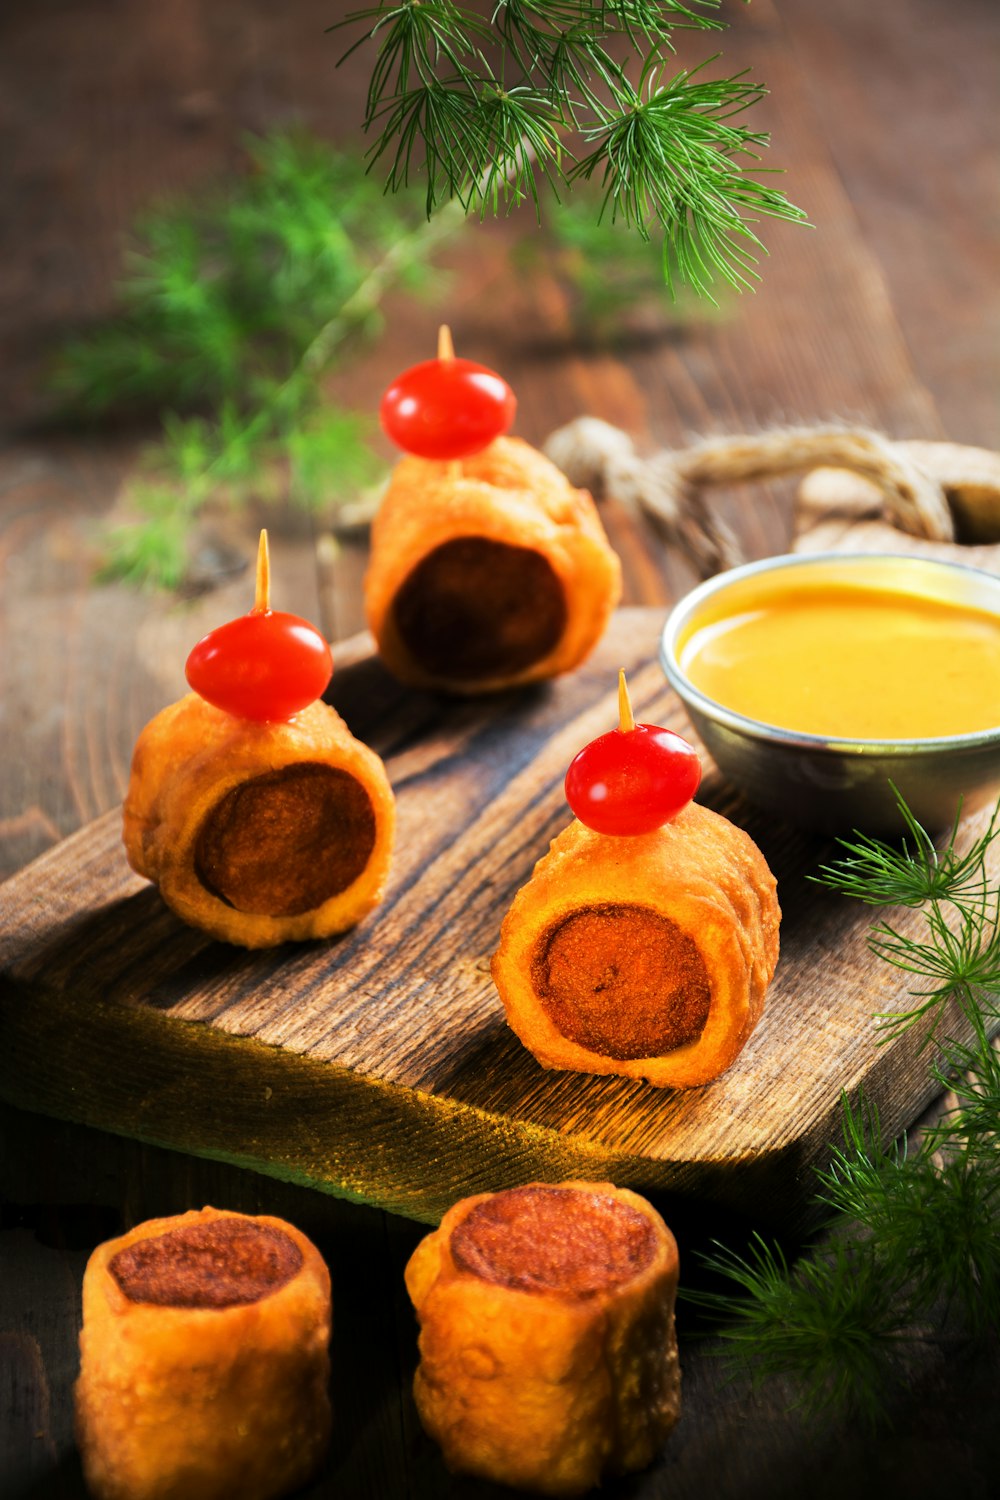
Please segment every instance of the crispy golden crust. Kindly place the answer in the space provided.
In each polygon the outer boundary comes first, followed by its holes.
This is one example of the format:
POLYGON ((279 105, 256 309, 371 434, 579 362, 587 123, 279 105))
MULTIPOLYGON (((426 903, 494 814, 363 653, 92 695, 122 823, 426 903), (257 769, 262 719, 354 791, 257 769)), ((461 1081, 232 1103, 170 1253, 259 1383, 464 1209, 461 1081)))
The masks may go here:
POLYGON ((519 439, 500 438, 479 454, 450 466, 408 456, 398 464, 372 530, 371 559, 364 586, 369 624, 388 667, 404 682, 468 693, 486 692, 558 675, 579 666, 600 639, 621 593, 620 563, 608 543, 591 495, 573 488, 549 460, 519 439))
POLYGON ((172 1218, 148 1221, 94 1251, 84 1275, 80 1374, 75 1390, 77 1436, 89 1491, 100 1500, 269 1500, 303 1485, 322 1464, 330 1433, 329 1380, 330 1279, 322 1258, 307 1237, 279 1218, 241 1216, 207 1208, 172 1218))
POLYGON ((164 900, 183 920, 226 941, 252 948, 332 935, 354 925, 381 900, 388 877, 395 822, 394 798, 382 762, 375 753, 354 738, 334 709, 315 701, 287 723, 255 723, 228 715, 191 693, 149 722, 136 744, 124 810, 124 844, 133 869, 158 884, 164 900))
POLYGON ((672 821, 649 835, 614 838, 595 833, 577 821, 557 836, 506 914, 492 971, 512 1029, 545 1067, 644 1078, 657 1086, 692 1087, 709 1081, 732 1064, 759 1019, 778 958, 779 911, 774 878, 754 842, 731 822, 692 803, 672 821))
POLYGON ((640 1196, 606 1183, 568 1182, 558 1185, 537 1184, 464 1199, 449 1210, 436 1231, 421 1242, 406 1268, 406 1284, 421 1324, 420 1361, 413 1388, 421 1420, 453 1470, 550 1495, 582 1495, 605 1477, 638 1469, 649 1463, 679 1418, 680 1382, 673 1314, 678 1272, 677 1245, 658 1213, 640 1196))

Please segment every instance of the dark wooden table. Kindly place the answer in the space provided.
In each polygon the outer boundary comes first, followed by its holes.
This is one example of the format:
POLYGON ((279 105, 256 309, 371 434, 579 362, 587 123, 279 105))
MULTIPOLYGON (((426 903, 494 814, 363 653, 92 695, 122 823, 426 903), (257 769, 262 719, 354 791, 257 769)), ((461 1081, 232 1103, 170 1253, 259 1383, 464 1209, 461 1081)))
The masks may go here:
MULTIPOLYGON (((871 423, 897 436, 939 437, 999 448, 1000 289, 996 278, 996 78, 1000 17, 993 0, 756 0, 748 10, 731 6, 725 67, 749 66, 772 90, 759 116, 813 229, 770 227, 763 288, 713 318, 657 316, 636 338, 592 345, 574 327, 564 285, 544 267, 527 279, 511 269, 507 254, 523 223, 474 225, 447 255, 454 272, 446 309, 461 351, 501 368, 520 395, 519 433, 532 442, 584 411, 628 428, 642 444, 679 446, 688 435, 835 418, 871 423)), ((121 233, 153 191, 190 188, 238 162, 241 133, 299 119, 318 132, 351 142, 365 79, 333 68, 339 46, 322 31, 346 6, 249 0, 148 6, 139 0, 15 3, 0 22, 5 173, 0 180, 1 397, 11 441, 0 456, 0 724, 0 878, 121 800, 132 743, 143 722, 180 692, 183 656, 202 628, 243 608, 244 581, 190 605, 93 583, 93 525, 107 514, 146 434, 133 428, 82 435, 53 428, 39 377, 65 332, 109 309, 121 233)), ((417 1347, 401 1271, 422 1226, 288 1184, 0 1105, 0 1495, 74 1496, 85 1493, 71 1430, 83 1264, 94 1245, 136 1221, 205 1204, 287 1216, 315 1240, 333 1270, 335 1448, 310 1497, 500 1496, 494 1487, 451 1478, 419 1427, 409 1392, 417 1347)), ((930 1343, 917 1349, 890 1428, 873 1436, 848 1426, 811 1427, 789 1410, 790 1388, 726 1381, 689 1310, 680 1313, 686 1413, 663 1457, 647 1472, 606 1491, 631 1498, 785 1496, 989 1494, 1000 1450, 994 1414, 1000 1358, 930 1343)), ((359 629, 363 545, 347 543, 333 557, 320 524, 274 516, 275 603, 314 617, 334 639, 359 629)), ((390 374, 428 352, 442 309, 393 300, 391 332, 342 382, 355 405, 372 407, 390 374)), ((605 522, 625 565, 626 602, 666 606, 690 581, 682 563, 624 513, 608 505, 605 522)), ((719 497, 751 557, 783 551, 791 535, 790 491, 776 485, 719 497)), ((687 1203, 664 1203, 691 1278, 699 1249, 718 1236, 738 1245, 748 1230, 687 1203)))

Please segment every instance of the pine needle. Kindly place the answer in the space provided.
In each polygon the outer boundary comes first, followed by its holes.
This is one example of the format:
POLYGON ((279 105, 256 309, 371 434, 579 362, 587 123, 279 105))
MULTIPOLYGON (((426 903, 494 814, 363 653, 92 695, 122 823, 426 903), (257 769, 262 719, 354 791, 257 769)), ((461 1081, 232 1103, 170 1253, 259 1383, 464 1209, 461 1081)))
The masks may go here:
POLYGON ((184 580, 195 519, 209 503, 237 504, 289 494, 295 503, 333 515, 377 479, 380 467, 369 444, 370 422, 332 406, 324 397, 321 380, 356 343, 379 332, 379 305, 392 286, 418 291, 430 284, 429 259, 462 220, 446 212, 427 225, 418 203, 385 197, 358 162, 303 134, 282 134, 248 142, 249 173, 206 196, 163 205, 142 217, 125 264, 117 318, 67 347, 56 373, 56 389, 68 411, 78 414, 152 408, 162 416, 162 439, 142 455, 142 476, 130 486, 128 499, 137 521, 106 532, 103 574, 144 586, 178 587, 184 580))
POLYGON ((917 821, 896 788, 891 789, 909 835, 898 846, 860 835, 853 840, 838 840, 844 852, 835 864, 822 866, 814 879, 838 892, 873 905, 918 907, 929 901, 959 901, 969 898, 980 901, 986 886, 984 858, 997 833, 1000 820, 1000 803, 995 810, 987 828, 964 854, 957 854, 955 844, 962 809, 960 803, 946 847, 939 851, 930 835, 917 821))
POLYGON ((760 156, 768 136, 733 123, 734 117, 760 100, 766 91, 744 76, 708 80, 701 66, 664 79, 674 30, 718 30, 718 0, 624 0, 596 5, 574 0, 546 4, 499 0, 488 25, 454 0, 388 0, 352 13, 337 25, 362 29, 340 62, 366 48, 374 55, 363 128, 374 136, 368 161, 384 165, 390 190, 423 179, 427 215, 451 198, 483 214, 531 201, 538 213, 543 183, 556 195, 580 180, 601 182, 605 212, 646 237, 662 236, 661 272, 671 291, 676 277, 713 302, 720 284, 744 290, 756 280, 755 260, 764 249, 753 226, 763 217, 803 222, 804 215, 775 188, 758 181, 760 156), (612 43, 623 36, 637 52, 632 69, 618 59, 612 43), (576 161, 570 144, 578 137, 586 153, 576 161))
POLYGON ((734 1284, 737 1293, 707 1292, 689 1297, 721 1322, 722 1345, 760 1378, 782 1374, 795 1381, 800 1403, 813 1418, 854 1414, 871 1425, 885 1419, 900 1352, 947 1326, 970 1340, 988 1340, 1000 1329, 1000 1056, 991 1037, 1000 1021, 999 889, 991 885, 986 856, 1000 832, 1000 803, 982 836, 963 855, 957 852, 958 817, 945 848, 939 851, 896 793, 908 832, 901 846, 861 837, 843 843, 845 858, 821 871, 822 883, 865 902, 925 907, 925 933, 916 939, 883 922, 872 932, 872 949, 884 962, 929 980, 909 1009, 873 1018, 891 1036, 920 1022, 937 1045, 930 1074, 955 1102, 909 1153, 904 1146, 884 1145, 878 1111, 864 1100, 842 1098, 843 1140, 818 1178, 817 1204, 833 1217, 827 1242, 793 1265, 757 1236, 746 1259, 724 1249, 705 1260, 710 1270, 734 1284), (947 1014, 962 1015, 973 1035, 968 1041, 939 1036, 947 1014))
POLYGON ((899 1288, 866 1244, 835 1241, 825 1253, 789 1265, 782 1251, 755 1234, 745 1259, 720 1245, 717 1255, 702 1257, 707 1269, 735 1284, 740 1294, 685 1293, 685 1300, 701 1306, 721 1325, 717 1331, 732 1362, 757 1385, 778 1376, 790 1376, 797 1384, 796 1406, 815 1419, 832 1406, 874 1425, 881 1409, 888 1370, 908 1332, 897 1305, 899 1288))

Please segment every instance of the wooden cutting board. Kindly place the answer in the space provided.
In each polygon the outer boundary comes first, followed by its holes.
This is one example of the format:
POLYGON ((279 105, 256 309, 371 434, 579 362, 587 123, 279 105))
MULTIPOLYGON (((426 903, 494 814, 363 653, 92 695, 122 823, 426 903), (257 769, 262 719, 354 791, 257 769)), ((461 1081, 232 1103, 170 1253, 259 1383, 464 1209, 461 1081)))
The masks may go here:
MULTIPOLYGON (((579 1176, 698 1195, 776 1223, 799 1223, 812 1194, 812 1167, 839 1138, 839 1097, 864 1085, 891 1137, 909 1124, 936 1092, 917 1033, 880 1047, 871 1016, 902 1001, 907 978, 870 957, 865 940, 873 914, 807 879, 835 850, 832 844, 786 828, 745 805, 710 772, 700 798, 750 830, 777 874, 783 915, 781 960, 763 1019, 732 1070, 705 1088, 678 1093, 623 1079, 544 1071, 508 1029, 488 968, 503 913, 568 814, 561 791, 565 768, 578 747, 616 723, 616 672, 627 667, 637 719, 691 731, 655 660, 663 610, 620 611, 599 650, 581 671, 547 686, 482 701, 457 702, 402 689, 387 675, 364 637, 340 647, 331 697, 354 731, 383 754, 399 802, 398 846, 386 902, 356 930, 339 940, 247 954, 184 927, 125 863, 118 815, 108 815, 66 840, 0 888, 0 1095, 16 1105, 203 1155, 215 1156, 431 1222, 458 1196, 528 1180, 579 1176)), ((981 813, 967 820, 966 838, 984 823, 981 813)), ((920 916, 909 912, 900 923, 916 931, 920 916)))

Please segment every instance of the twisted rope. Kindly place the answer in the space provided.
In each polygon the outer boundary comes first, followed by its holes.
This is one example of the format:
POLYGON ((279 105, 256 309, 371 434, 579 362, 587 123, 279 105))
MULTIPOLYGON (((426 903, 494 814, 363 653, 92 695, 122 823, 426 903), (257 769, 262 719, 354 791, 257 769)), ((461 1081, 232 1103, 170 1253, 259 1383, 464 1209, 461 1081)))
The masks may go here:
POLYGON ((642 459, 628 434, 596 418, 582 417, 551 434, 544 451, 575 485, 650 515, 667 541, 682 551, 702 579, 744 560, 734 535, 708 505, 703 491, 713 486, 764 480, 826 466, 849 470, 874 484, 882 495, 883 514, 902 531, 936 541, 953 541, 954 527, 944 487, 908 454, 906 445, 894 442, 873 431, 828 425, 771 431, 760 434, 706 439, 685 450, 664 451, 642 459))

